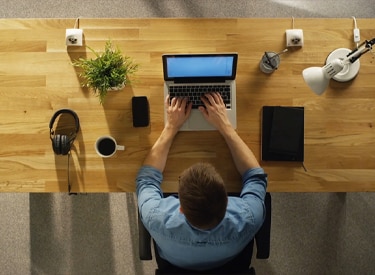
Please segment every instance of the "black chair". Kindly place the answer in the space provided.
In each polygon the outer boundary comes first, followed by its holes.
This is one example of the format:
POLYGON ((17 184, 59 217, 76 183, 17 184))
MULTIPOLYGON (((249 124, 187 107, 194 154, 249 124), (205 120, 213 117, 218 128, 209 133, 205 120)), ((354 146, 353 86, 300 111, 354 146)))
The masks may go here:
MULTIPOLYGON (((255 244, 256 248, 256 259, 268 259, 270 254, 270 240, 271 218, 271 195, 267 191, 265 199, 266 215, 265 220, 263 224, 251 242, 255 244)), ((144 226, 140 218, 138 212, 138 223, 139 245, 139 254, 140 260, 152 260, 151 237, 149 233, 144 226)), ((155 275, 172 274, 212 274, 209 270, 204 273, 200 272, 200 273, 192 271, 187 273, 186 270, 181 270, 181 272, 176 272, 175 268, 172 273, 164 270, 155 269, 155 275)), ((225 274, 237 274, 235 275, 244 274, 253 274, 255 275, 255 271, 253 267, 249 267, 249 269, 242 272, 231 273, 225 272, 225 274)), ((166 192, 165 196, 172 195, 167 193, 166 192)), ((231 196, 239 194, 228 194, 231 196)), ((221 273, 215 272, 216 275, 221 273)))

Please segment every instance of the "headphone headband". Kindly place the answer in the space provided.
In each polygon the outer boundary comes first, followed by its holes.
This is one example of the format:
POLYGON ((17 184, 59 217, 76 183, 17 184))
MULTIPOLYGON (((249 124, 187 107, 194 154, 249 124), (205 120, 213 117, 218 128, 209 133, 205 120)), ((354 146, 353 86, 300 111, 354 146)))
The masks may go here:
MULTIPOLYGON (((50 136, 54 134, 53 127, 55 121, 60 114, 65 113, 71 114, 74 118, 75 122, 75 130, 74 137, 76 136, 79 131, 80 126, 79 121, 78 115, 72 110, 70 109, 61 109, 57 111, 56 111, 54 115, 52 117, 49 124, 50 132, 50 136)), ((51 138, 52 140, 52 137, 51 138)))

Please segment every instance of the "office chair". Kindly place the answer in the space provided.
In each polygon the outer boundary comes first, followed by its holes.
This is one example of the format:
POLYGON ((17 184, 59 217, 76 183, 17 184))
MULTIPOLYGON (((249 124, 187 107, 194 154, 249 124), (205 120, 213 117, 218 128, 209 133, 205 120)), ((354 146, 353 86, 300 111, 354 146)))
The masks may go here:
MULTIPOLYGON (((270 252, 270 240, 271 218, 271 195, 267 191, 265 198, 266 217, 264 222, 252 241, 255 245, 257 250, 256 255, 256 259, 268 259, 270 252)), ((140 260, 152 260, 151 237, 149 233, 143 224, 139 216, 139 211, 138 214, 138 223, 139 245, 139 254, 140 260)), ((188 273, 181 269, 181 273, 174 271, 172 273, 167 271, 156 269, 155 271, 155 275, 174 274, 176 275, 181 274, 205 274, 201 272, 196 272, 192 271, 188 273)), ((231 273, 236 275, 243 274, 248 274, 255 275, 255 271, 253 267, 249 267, 249 269, 244 271, 240 273, 231 273)), ((165 193, 164 196, 173 195, 169 193, 165 193)), ((230 196, 239 195, 231 193, 230 196)), ((210 274, 209 270, 205 273, 210 274)), ((225 274, 230 275, 227 271, 225 274)))

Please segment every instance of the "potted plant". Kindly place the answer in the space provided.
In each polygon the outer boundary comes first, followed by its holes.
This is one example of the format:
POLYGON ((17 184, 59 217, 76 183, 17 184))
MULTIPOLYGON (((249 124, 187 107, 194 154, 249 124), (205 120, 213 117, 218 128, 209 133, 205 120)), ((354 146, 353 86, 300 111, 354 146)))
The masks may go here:
POLYGON ((105 49, 103 53, 99 53, 87 46, 91 52, 95 54, 95 59, 81 58, 74 61, 72 65, 81 69, 79 76, 82 80, 81 83, 83 87, 91 88, 93 91, 99 98, 100 103, 103 104, 108 91, 121 89, 126 85, 131 83, 129 76, 138 70, 138 64, 133 63, 132 59, 128 56, 124 56, 119 48, 113 46, 111 41, 107 41, 105 45, 105 49))

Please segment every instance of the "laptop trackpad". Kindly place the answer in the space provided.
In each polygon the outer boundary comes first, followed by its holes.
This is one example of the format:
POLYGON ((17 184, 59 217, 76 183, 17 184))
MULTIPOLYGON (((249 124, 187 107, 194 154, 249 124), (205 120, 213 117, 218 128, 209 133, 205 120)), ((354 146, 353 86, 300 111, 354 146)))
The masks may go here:
POLYGON ((200 131, 213 130, 217 130, 209 123, 208 123, 199 110, 195 109, 193 110, 192 110, 189 118, 180 129, 182 131, 200 131))

